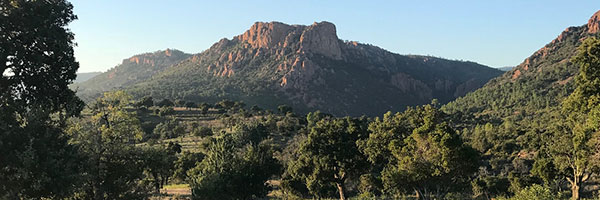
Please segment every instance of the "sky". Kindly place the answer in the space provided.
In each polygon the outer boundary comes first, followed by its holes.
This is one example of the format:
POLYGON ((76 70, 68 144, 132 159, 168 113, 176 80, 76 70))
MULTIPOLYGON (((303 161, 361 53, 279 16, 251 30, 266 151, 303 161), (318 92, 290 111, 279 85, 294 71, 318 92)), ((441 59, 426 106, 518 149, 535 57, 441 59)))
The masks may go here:
POLYGON ((427 55, 456 60, 467 60, 493 67, 515 66, 555 38, 567 27, 585 25, 589 18, 600 9, 600 0, 565 1, 561 0, 458 0, 397 1, 319 0, 290 1, 276 0, 231 1, 227 0, 212 1, 190 0, 167 1, 163 0, 104 0, 100 1, 82 0, 73 0, 74 12, 79 18, 68 26, 75 35, 75 55, 80 64, 79 72, 105 71, 119 64, 125 59, 138 54, 171 48, 190 53, 200 53, 222 38, 231 38, 244 32, 256 21, 277 21, 285 23, 310 25, 314 22, 329 21, 336 25, 338 38, 375 45, 395 53, 406 54, 427 55))

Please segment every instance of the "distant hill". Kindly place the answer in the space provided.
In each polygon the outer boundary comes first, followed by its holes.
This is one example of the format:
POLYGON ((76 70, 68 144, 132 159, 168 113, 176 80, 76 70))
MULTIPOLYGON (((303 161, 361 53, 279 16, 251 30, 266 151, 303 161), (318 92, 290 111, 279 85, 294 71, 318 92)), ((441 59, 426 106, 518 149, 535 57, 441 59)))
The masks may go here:
POLYGON ((498 70, 472 62, 455 61, 426 56, 400 55, 392 53, 375 46, 341 40, 337 37, 335 25, 328 22, 315 23, 309 26, 299 25, 289 25, 277 22, 264 23, 258 21, 246 32, 231 39, 223 39, 199 54, 190 55, 176 51, 170 51, 173 56, 166 56, 165 52, 138 55, 126 60, 120 65, 109 71, 79 85, 79 95, 87 99, 101 91, 119 88, 124 88, 136 97, 152 96, 156 99, 168 98, 202 102, 214 102, 224 99, 244 101, 248 105, 257 105, 264 108, 273 109, 282 104, 290 105, 300 113, 317 110, 338 115, 379 115, 389 110, 400 111, 407 107, 429 103, 434 98, 443 103, 448 102, 480 87, 493 78, 503 73, 498 70))
POLYGON ((509 71, 513 69, 515 67, 513 66, 508 66, 504 67, 496 68, 502 71, 509 71))
POLYGON ((115 67, 88 80, 71 85, 71 88, 77 91, 77 94, 85 100, 89 100, 93 99, 103 92, 119 88, 123 88, 148 79, 154 75, 163 71, 167 68, 190 57, 192 55, 173 49, 168 49, 166 50, 140 54, 123 60, 122 64, 115 67))
POLYGON ((74 83, 78 83, 86 81, 93 77, 102 73, 103 72, 86 72, 82 73, 77 73, 77 77, 74 81, 74 83))

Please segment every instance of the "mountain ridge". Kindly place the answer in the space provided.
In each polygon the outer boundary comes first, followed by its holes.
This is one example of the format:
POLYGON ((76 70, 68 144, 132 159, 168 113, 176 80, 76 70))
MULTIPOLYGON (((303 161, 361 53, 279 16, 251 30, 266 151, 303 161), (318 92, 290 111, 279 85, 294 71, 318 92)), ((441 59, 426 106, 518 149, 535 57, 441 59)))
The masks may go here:
POLYGON ((280 104, 288 104, 300 112, 319 110, 338 115, 378 115, 389 110, 399 111, 411 106, 429 103, 434 98, 447 102, 481 86, 491 78, 501 74, 500 71, 472 62, 453 61, 434 57, 396 54, 374 46, 351 41, 344 41, 338 38, 335 25, 329 22, 316 22, 310 25, 289 25, 279 22, 256 22, 247 31, 230 39, 224 38, 214 44, 208 49, 184 59, 142 81, 123 87, 136 97, 151 96, 155 98, 183 99, 193 101, 215 102, 223 99, 242 100, 248 104, 273 109, 280 104))
POLYGON ((151 52, 138 54, 122 60, 122 63, 108 70, 85 81, 76 83, 70 86, 72 89, 76 90, 79 96, 86 100, 92 100, 97 97, 103 92, 128 86, 147 79, 154 75, 163 71, 167 68, 189 57, 191 55, 175 49, 167 49, 151 52))

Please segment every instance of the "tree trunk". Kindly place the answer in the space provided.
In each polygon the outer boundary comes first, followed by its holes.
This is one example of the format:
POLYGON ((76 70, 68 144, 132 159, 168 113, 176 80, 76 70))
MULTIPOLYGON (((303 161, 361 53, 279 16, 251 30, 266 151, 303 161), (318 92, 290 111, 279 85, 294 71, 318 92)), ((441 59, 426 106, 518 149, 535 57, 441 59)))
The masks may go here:
POLYGON ((3 75, 7 68, 7 56, 3 55, 0 55, 0 77, 3 77, 3 75))
POLYGON ((580 199, 579 195, 580 191, 580 185, 576 184, 572 184, 571 188, 572 194, 572 200, 578 200, 580 199))
POLYGON ((421 199, 421 197, 420 193, 418 189, 414 189, 415 193, 416 199, 421 199))
POLYGON ((336 183, 337 187, 339 192, 340 200, 346 200, 344 193, 344 188, 343 183, 336 183))
POLYGON ((153 174, 155 181, 154 180, 155 190, 156 194, 160 194, 160 186, 161 182, 158 174, 157 173, 153 173, 153 174))

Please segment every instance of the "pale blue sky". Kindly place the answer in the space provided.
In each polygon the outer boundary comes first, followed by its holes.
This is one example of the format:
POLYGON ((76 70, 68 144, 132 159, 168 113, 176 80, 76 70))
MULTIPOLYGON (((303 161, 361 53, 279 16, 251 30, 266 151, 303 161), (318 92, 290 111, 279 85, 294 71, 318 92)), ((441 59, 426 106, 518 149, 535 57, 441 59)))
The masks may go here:
POLYGON ((80 72, 104 71, 117 65, 124 59, 136 54, 171 48, 179 49, 188 53, 199 53, 224 37, 230 38, 244 32, 256 21, 278 21, 290 24, 311 24, 316 21, 329 21, 337 25, 338 38, 376 45, 395 53, 429 55, 452 59, 469 60, 493 67, 512 66, 519 64, 527 57, 560 34, 566 27, 584 25, 593 13, 600 9, 600 0, 565 1, 561 0, 499 0, 379 1, 375 0, 363 1, 347 0, 343 1, 319 0, 292 1, 274 0, 234 1, 225 0, 215 1, 183 0, 176 1, 158 0, 73 0, 74 10, 79 19, 70 25, 78 44, 74 52, 81 65, 80 72))

